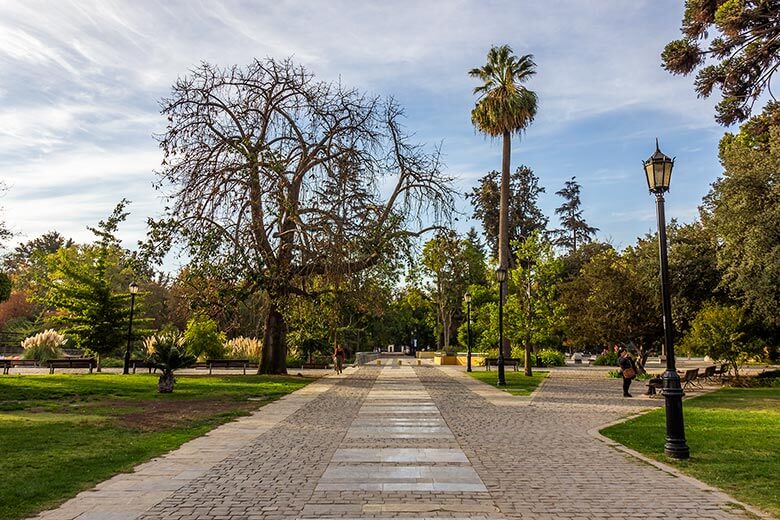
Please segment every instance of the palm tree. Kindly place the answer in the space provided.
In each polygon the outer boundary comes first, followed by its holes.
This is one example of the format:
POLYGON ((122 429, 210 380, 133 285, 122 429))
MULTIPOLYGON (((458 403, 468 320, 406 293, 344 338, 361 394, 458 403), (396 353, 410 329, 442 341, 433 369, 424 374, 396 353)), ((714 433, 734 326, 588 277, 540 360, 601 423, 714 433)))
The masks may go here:
POLYGON ((487 62, 484 66, 470 70, 469 75, 480 79, 484 83, 474 89, 474 93, 481 95, 471 113, 472 124, 480 131, 492 137, 503 137, 503 145, 499 217, 499 266, 505 269, 509 267, 508 212, 510 166, 511 145, 510 140, 512 133, 521 133, 533 122, 537 109, 537 94, 521 85, 535 74, 535 64, 530 54, 519 57, 514 56, 511 48, 507 44, 499 47, 492 47, 487 55, 487 62))
MULTIPOLYGON (((492 47, 487 55, 487 62, 484 66, 470 70, 469 75, 480 79, 484 83, 474 89, 474 93, 481 95, 471 113, 472 124, 480 131, 490 136, 503 138, 503 150, 500 195, 498 244, 499 256, 499 268, 506 270, 510 267, 508 208, 510 181, 511 134, 515 133, 520 134, 532 123, 537 111, 537 94, 525 88, 522 84, 535 74, 535 64, 531 54, 516 57, 508 44, 498 47, 492 47)), ((530 355, 530 344, 525 344, 525 374, 531 376, 530 355)), ((498 381, 503 381, 500 373, 498 381)), ((498 347, 504 350, 505 344, 498 347)))
POLYGON ((195 365, 196 361, 195 356, 188 352, 185 345, 183 336, 178 333, 162 333, 148 338, 145 342, 149 361, 161 372, 158 382, 158 393, 172 393, 175 382, 174 371, 181 368, 187 368, 195 365))

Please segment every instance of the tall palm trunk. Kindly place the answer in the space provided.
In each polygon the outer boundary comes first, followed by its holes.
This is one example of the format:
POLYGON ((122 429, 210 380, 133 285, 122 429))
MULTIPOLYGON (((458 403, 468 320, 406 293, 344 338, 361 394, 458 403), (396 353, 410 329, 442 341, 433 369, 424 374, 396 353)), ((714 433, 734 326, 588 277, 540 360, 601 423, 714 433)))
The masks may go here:
POLYGON ((524 357, 524 370, 525 376, 532 377, 531 348, 531 343, 532 335, 531 326, 533 314, 532 297, 532 289, 530 271, 530 261, 527 267, 527 281, 526 285, 527 301, 527 320, 524 357))
MULTIPOLYGON (((499 267, 505 270, 509 269, 510 261, 509 236, 508 208, 510 192, 510 183, 509 179, 510 173, 511 145, 510 133, 506 130, 503 134, 503 150, 500 195, 499 222, 499 238, 498 242, 499 256, 499 267)), ((506 341, 498 347, 504 349, 504 356, 508 357, 511 353, 506 341)), ((501 297, 505 295, 502 292, 501 297)))

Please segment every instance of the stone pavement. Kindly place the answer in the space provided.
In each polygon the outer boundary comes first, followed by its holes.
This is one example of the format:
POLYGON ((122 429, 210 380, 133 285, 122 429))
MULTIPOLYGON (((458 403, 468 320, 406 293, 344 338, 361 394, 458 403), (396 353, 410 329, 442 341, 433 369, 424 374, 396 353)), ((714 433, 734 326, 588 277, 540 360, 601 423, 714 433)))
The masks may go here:
POLYGON ((455 367, 367 366, 344 375, 325 378, 242 419, 226 425, 164 457, 139 466, 134 473, 116 477, 36 518, 49 520, 320 519, 394 518, 501 519, 538 518, 666 518, 721 519, 746 518, 725 494, 710 490, 689 478, 679 478, 617 450, 588 433, 602 425, 663 402, 659 400, 621 398, 620 380, 606 379, 601 372, 568 369, 554 371, 532 398, 514 397, 476 381, 455 367))

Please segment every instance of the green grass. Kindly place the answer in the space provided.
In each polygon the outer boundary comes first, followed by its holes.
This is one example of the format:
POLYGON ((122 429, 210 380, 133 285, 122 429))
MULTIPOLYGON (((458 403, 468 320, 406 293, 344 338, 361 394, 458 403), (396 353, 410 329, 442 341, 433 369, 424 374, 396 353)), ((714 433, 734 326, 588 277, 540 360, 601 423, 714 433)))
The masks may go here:
POLYGON ((266 376, 224 377, 178 376, 174 394, 158 394, 156 390, 157 375, 94 375, 3 376, 0 380, 0 442, 5 456, 0 459, 0 519, 25 518, 40 510, 52 507, 83 490, 122 471, 127 471, 139 463, 174 449, 191 439, 202 435, 218 425, 247 413, 251 409, 305 386, 312 380, 296 377, 266 376))
MULTIPOLYGON (((505 371, 506 386, 498 388, 517 396, 529 396, 550 372, 534 370, 532 377, 526 377, 522 371, 505 371)), ((498 374, 496 370, 490 371, 475 371, 469 373, 472 377, 484 383, 496 386, 498 374)))
POLYGON ((602 434, 654 459, 673 465, 685 473, 725 491, 738 499, 766 510, 780 518, 780 487, 777 482, 780 471, 780 388, 726 388, 684 402, 684 415, 687 441, 691 451, 691 458, 687 461, 676 461, 663 455, 665 436, 665 418, 663 409, 657 410, 632 420, 602 430, 602 434))

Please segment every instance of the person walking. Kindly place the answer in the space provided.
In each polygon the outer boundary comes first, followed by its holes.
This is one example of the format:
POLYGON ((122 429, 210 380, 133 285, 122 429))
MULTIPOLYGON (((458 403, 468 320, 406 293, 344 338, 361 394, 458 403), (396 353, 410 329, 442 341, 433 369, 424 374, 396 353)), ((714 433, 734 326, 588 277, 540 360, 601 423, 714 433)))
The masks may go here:
POLYGON ((636 377, 636 366, 634 361, 625 348, 619 348, 619 357, 618 361, 623 381, 623 397, 633 397, 629 392, 629 388, 633 379, 636 377))
POLYGON ((333 357, 334 363, 334 367, 337 374, 341 374, 343 370, 343 366, 345 359, 345 352, 342 346, 339 343, 335 348, 333 357))

